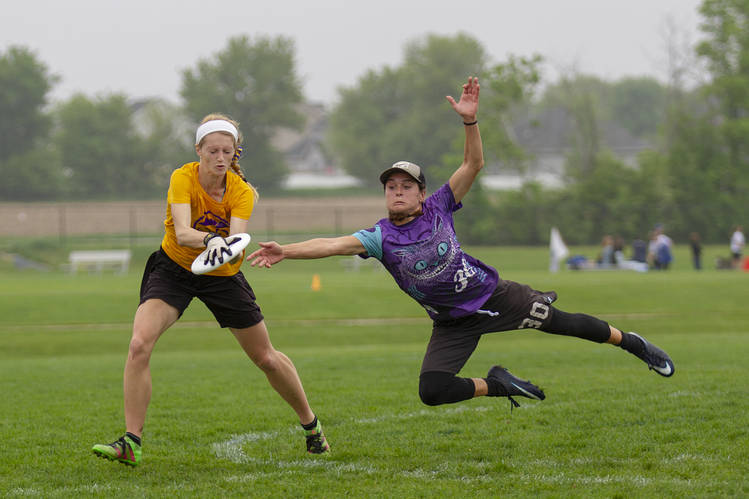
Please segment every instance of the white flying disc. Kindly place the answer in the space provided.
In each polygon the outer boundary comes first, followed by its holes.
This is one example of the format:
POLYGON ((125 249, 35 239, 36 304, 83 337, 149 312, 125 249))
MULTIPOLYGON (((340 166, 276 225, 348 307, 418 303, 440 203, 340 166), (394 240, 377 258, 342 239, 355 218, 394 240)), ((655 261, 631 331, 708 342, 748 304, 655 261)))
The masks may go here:
POLYGON ((223 256, 223 263, 217 259, 211 264, 208 257, 209 250, 206 248, 193 262, 191 266, 192 273, 200 275, 212 271, 218 268, 232 260, 238 256, 241 256, 243 250, 247 247, 251 240, 251 236, 246 233, 237 233, 224 238, 229 246, 232 254, 223 256))

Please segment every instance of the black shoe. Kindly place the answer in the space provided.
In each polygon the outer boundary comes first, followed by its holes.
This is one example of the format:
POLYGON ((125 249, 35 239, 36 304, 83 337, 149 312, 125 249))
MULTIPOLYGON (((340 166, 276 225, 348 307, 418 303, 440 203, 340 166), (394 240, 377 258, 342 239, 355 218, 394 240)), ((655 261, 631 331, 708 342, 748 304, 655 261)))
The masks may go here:
POLYGON ((674 371, 674 365, 668 354, 656 346, 652 344, 634 332, 624 333, 633 336, 642 342, 641 348, 629 348, 625 349, 645 362, 649 368, 653 370, 662 376, 669 377, 673 375, 674 371))
POLYGON ((519 379, 513 375, 506 369, 500 366, 493 366, 489 371, 487 375, 487 380, 490 384, 493 380, 502 388, 496 396, 507 396, 513 406, 518 407, 519 405, 511 396, 521 396, 537 400, 545 400, 545 393, 538 387, 529 381, 519 379))

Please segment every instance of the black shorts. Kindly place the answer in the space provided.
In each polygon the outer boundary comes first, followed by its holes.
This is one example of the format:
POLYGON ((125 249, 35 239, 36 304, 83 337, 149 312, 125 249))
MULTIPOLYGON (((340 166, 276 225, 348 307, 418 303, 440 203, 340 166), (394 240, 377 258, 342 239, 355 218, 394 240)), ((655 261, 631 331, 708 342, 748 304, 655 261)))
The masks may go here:
POLYGON ((149 299, 160 299, 177 309, 180 317, 194 296, 199 298, 211 311, 221 327, 240 329, 250 327, 257 324, 264 319, 259 307, 256 303, 254 293, 241 271, 232 276, 218 276, 196 275, 177 264, 161 248, 150 256, 145 268, 140 289, 140 304, 149 299))
POLYGON ((434 322, 432 335, 429 342, 422 365, 421 372, 436 371, 458 374, 475 349, 481 336, 486 333, 529 328, 540 329, 547 326, 552 317, 553 309, 550 305, 558 298, 555 292, 541 292, 513 281, 500 280, 494 292, 478 311, 471 315, 456 319, 434 322))

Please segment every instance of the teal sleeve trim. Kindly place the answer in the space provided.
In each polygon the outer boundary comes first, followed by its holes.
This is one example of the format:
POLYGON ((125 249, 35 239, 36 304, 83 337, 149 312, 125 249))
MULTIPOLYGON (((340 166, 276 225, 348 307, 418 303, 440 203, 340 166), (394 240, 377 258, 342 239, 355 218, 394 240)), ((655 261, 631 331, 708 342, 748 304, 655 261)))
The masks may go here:
POLYGON ((353 234, 352 235, 358 239, 366 249, 368 256, 374 257, 381 261, 382 259, 382 233, 379 225, 375 225, 374 230, 361 230, 353 234))

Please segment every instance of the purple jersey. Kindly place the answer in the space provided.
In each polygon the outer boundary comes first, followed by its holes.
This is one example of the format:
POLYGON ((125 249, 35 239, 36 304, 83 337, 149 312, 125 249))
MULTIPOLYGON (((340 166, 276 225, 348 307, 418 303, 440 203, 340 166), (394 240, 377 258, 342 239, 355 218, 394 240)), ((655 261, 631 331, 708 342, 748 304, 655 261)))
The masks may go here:
POLYGON ((362 257, 376 257, 392 275, 401 289, 411 296, 426 309, 432 319, 450 319, 469 315, 477 311, 491 295, 498 283, 498 275, 496 270, 462 251, 455 233, 452 213, 462 207, 461 203, 456 203, 449 184, 445 184, 425 200, 422 208, 423 214, 404 225, 395 225, 387 219, 382 219, 372 228, 359 231, 353 235, 363 244, 367 251, 362 257))

